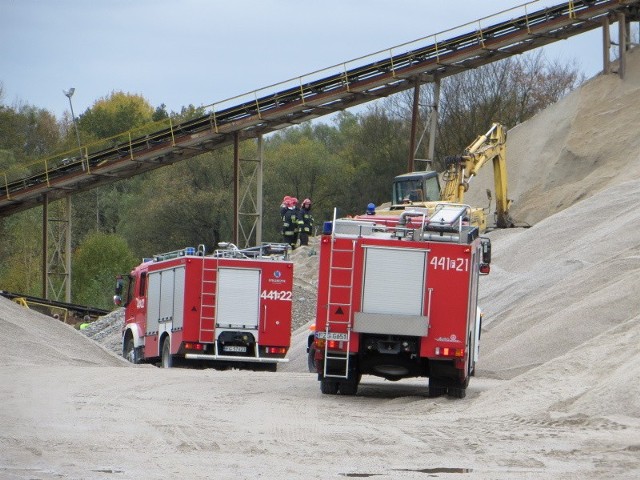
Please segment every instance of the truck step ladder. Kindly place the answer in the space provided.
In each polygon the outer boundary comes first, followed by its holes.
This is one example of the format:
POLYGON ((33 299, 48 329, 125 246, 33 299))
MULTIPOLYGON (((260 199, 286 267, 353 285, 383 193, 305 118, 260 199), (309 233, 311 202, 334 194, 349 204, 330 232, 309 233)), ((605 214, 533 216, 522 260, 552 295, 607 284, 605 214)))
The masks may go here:
MULTIPOLYGON (((215 330, 215 308, 217 276, 217 268, 207 266, 207 259, 203 258, 200 299, 201 300, 200 309, 200 342, 215 342, 214 334, 215 330)), ((218 262, 210 258, 210 261, 218 262)))
MULTIPOLYGON (((323 375, 327 378, 348 378, 349 371, 350 355, 349 356, 352 325, 351 319, 352 315, 353 285, 355 261, 355 240, 351 243, 351 248, 331 249, 329 275, 329 295, 325 326, 324 367, 323 375), (349 289, 349 302, 340 302, 332 301, 332 293, 340 289, 349 289), (345 352, 329 352, 329 344, 330 340, 338 340, 345 348, 345 352), (334 283, 334 273, 348 273, 349 277, 348 285, 334 283), (331 312, 342 308, 346 316, 346 320, 331 320, 331 312), (338 372, 333 368, 334 373, 329 373, 327 366, 330 360, 333 367, 342 363, 345 369, 338 372), (337 262, 335 253, 342 254, 343 262, 337 262), (337 328, 343 331, 346 326, 346 332, 336 332, 337 328), (346 256, 348 261, 344 262, 346 256)), ((333 235, 331 241, 336 240, 333 235)))

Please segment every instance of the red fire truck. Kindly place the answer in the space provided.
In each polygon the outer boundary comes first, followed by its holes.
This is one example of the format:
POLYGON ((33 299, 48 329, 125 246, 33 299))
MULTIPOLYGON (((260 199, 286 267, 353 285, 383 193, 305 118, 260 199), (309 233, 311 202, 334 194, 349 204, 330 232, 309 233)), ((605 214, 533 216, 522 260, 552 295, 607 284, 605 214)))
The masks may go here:
POLYGON ((356 394, 362 374, 370 374, 394 381, 410 377, 429 377, 429 396, 447 395, 463 399, 478 356, 481 316, 477 303, 479 275, 490 273, 490 240, 480 237, 477 228, 468 224, 470 207, 451 203, 439 205, 429 218, 427 209, 406 210, 400 216, 342 219, 326 222, 321 240, 317 313, 312 353, 322 393, 352 395, 356 394))
POLYGON ((226 244, 211 255, 205 255, 204 245, 158 255, 135 268, 126 279, 119 278, 116 287, 115 304, 122 303, 124 293, 125 321, 123 332, 123 356, 134 363, 159 361, 163 367, 171 367, 177 360, 196 363, 205 363, 217 368, 242 368, 275 371, 278 363, 289 361, 285 357, 290 345, 292 307, 293 263, 287 260, 288 246, 281 244, 267 244, 244 250, 226 244))

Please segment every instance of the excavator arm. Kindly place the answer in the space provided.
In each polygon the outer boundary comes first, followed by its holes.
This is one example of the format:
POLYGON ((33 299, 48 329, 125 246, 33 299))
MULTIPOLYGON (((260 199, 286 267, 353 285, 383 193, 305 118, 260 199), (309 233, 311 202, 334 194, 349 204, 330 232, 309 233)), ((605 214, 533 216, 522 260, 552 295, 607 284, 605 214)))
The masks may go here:
POLYGON ((512 227, 513 223, 509 214, 510 201, 507 196, 506 147, 506 131, 502 125, 494 122, 488 132, 477 137, 475 141, 467 147, 461 156, 447 157, 445 161, 446 167, 443 177, 443 186, 441 196, 442 201, 457 203, 464 203, 464 194, 468 190, 470 181, 487 162, 493 162, 496 202, 496 225, 501 228, 512 227))

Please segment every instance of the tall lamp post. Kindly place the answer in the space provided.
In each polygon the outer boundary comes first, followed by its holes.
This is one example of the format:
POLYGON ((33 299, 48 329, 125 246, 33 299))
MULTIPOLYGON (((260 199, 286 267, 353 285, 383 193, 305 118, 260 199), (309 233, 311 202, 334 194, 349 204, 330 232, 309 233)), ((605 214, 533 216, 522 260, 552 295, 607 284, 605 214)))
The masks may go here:
MULTIPOLYGON (((74 114, 71 97, 72 97, 75 91, 74 86, 65 91, 63 89, 63 93, 68 97, 74 126, 76 134, 82 165, 82 170, 85 171, 85 167, 83 158, 81 141, 80 140, 79 131, 75 115, 74 114)), ((96 187, 96 230, 99 231, 99 191, 96 187)), ((88 158, 87 160, 87 169, 88 167, 88 158)))
MULTIPOLYGON (((65 91, 63 89, 63 93, 68 97, 71 111, 72 118, 75 129, 78 145, 80 153, 80 158, 82 162, 82 148, 77 124, 73 109, 71 97, 72 97, 76 89, 72 87, 65 91)), ((84 169, 84 163, 83 165, 83 171, 84 169)))

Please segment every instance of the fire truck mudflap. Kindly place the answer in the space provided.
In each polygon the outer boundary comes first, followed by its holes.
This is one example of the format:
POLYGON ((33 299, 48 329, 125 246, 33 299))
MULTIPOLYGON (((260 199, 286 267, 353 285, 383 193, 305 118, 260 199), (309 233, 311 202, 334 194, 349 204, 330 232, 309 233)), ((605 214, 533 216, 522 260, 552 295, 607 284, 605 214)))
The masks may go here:
POLYGON ((411 377, 428 377, 430 396, 448 395, 460 398, 465 396, 469 378, 473 373, 477 357, 481 318, 477 304, 479 274, 489 272, 490 244, 488 239, 479 237, 478 228, 468 225, 469 206, 442 204, 430 218, 422 211, 411 211, 401 214, 396 225, 378 225, 374 221, 341 219, 328 222, 321 240, 316 328, 314 340, 315 363, 322 393, 355 395, 363 373, 394 381, 411 377))
MULTIPOLYGON (((130 274, 125 305, 125 325, 123 331, 123 356, 133 362, 158 361, 165 367, 172 367, 175 362, 210 365, 216 368, 243 368, 275 371, 278 363, 288 362, 286 355, 290 346, 293 278, 293 264, 287 260, 288 246, 280 244, 265 244, 259 247, 241 250, 232 245, 206 256, 203 245, 197 249, 190 248, 155 256, 134 269, 130 274)), ((121 281, 120 292, 124 289, 121 281)))

